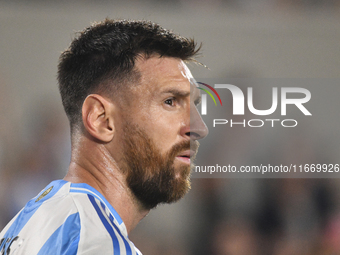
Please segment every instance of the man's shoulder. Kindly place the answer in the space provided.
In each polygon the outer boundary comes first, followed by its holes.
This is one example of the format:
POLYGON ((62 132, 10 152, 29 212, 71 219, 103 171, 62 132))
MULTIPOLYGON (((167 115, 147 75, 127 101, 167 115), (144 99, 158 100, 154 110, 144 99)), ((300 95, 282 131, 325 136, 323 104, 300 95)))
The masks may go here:
POLYGON ((56 180, 47 185, 37 196, 31 199, 6 227, 2 232, 7 231, 11 228, 22 229, 29 228, 31 232, 37 231, 41 234, 50 228, 58 228, 64 224, 71 225, 87 225, 87 218, 92 218, 91 221, 97 216, 95 205, 100 204, 94 196, 96 191, 88 185, 80 184, 75 184, 62 180, 56 180))
MULTIPOLYGON (((49 254, 43 252, 49 249, 58 237, 63 236, 66 241, 70 244, 79 237, 80 225, 80 217, 76 206, 72 198, 69 194, 69 183, 62 180, 58 180, 51 183, 36 196, 29 201, 25 206, 11 221, 0 234, 1 243, 0 248, 6 251, 11 250, 18 250, 19 254, 49 254)), ((64 242, 61 246, 65 246, 64 242)))
POLYGON ((0 234, 0 250, 12 250, 17 249, 21 251, 17 254, 49 254, 50 249, 56 249, 55 254, 59 254, 57 250, 66 250, 71 254, 78 249, 81 234, 83 238, 88 239, 102 235, 93 235, 87 234, 87 222, 91 222, 85 218, 89 216, 85 212, 90 209, 90 202, 85 194, 71 192, 71 183, 62 180, 58 180, 52 182, 48 185, 35 197, 28 202, 25 206, 13 219, 0 234))
POLYGON ((77 205, 75 200, 70 192, 70 185, 72 184, 63 180, 57 180, 52 182, 48 185, 35 197, 30 200, 18 214, 16 217, 20 217, 32 221, 37 221, 37 223, 45 224, 49 224, 53 221, 57 221, 59 223, 64 221, 72 215, 78 214, 79 212, 77 205))
POLYGON ((18 254, 48 254, 51 249, 55 250, 55 254, 63 254, 62 251, 68 251, 68 254, 84 254, 90 250, 103 251, 103 254, 111 254, 118 249, 132 252, 132 254, 137 254, 134 246, 128 239, 125 226, 117 212, 113 208, 100 193, 87 184, 75 184, 61 180, 57 180, 48 185, 35 197, 29 201, 26 205, 10 223, 6 227, 0 234, 0 250, 15 249, 21 250, 18 254))

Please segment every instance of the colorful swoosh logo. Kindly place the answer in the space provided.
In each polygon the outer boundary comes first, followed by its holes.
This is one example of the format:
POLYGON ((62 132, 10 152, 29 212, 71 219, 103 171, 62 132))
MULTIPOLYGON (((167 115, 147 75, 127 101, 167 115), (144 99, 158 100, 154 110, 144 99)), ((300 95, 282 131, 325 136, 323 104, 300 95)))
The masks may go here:
MULTIPOLYGON (((197 83, 207 87, 208 88, 215 93, 215 94, 218 98, 221 105, 222 107, 222 102, 220 97, 216 90, 211 86, 207 84, 201 82, 197 82, 197 83)), ((215 99, 211 92, 206 89, 199 87, 197 87, 197 88, 202 90, 208 94, 209 94, 211 98, 212 98, 216 106, 217 106, 216 100, 215 99)))

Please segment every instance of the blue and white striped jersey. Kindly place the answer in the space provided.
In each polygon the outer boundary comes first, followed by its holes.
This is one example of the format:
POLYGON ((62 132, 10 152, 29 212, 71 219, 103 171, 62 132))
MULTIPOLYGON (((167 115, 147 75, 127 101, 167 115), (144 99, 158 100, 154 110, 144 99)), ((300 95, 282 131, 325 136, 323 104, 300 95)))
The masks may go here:
POLYGON ((0 255, 71 255, 75 254, 88 255, 141 255, 140 252, 128 238, 126 227, 119 215, 103 196, 97 190, 86 184, 75 184, 62 180, 58 180, 51 183, 25 206, 9 223, 0 234, 0 255))

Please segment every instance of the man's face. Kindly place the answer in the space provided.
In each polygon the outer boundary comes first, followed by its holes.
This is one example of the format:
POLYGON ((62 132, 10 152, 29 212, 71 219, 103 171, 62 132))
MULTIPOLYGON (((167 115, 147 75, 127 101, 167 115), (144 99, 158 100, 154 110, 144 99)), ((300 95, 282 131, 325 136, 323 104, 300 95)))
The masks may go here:
POLYGON ((146 60, 142 58, 136 62, 136 67, 141 74, 140 84, 131 86, 129 90, 128 101, 122 123, 123 163, 121 167, 127 174, 127 183, 134 194, 144 207, 150 209, 163 202, 170 203, 178 200, 186 194, 190 187, 190 172, 191 160, 196 154, 198 147, 197 140, 206 136, 208 131, 195 106, 199 101, 199 91, 194 83, 190 83, 192 79, 191 73, 184 63, 180 59, 152 57, 146 60))

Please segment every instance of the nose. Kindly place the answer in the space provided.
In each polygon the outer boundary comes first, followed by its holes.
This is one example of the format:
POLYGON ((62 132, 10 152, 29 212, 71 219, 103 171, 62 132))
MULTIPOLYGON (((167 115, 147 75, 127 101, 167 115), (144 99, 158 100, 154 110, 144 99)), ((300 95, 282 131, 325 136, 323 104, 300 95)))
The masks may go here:
POLYGON ((192 140, 198 140, 203 138, 207 136, 209 132, 207 127, 200 115, 195 105, 192 105, 190 108, 190 125, 189 132, 186 134, 191 137, 189 138, 192 140))

